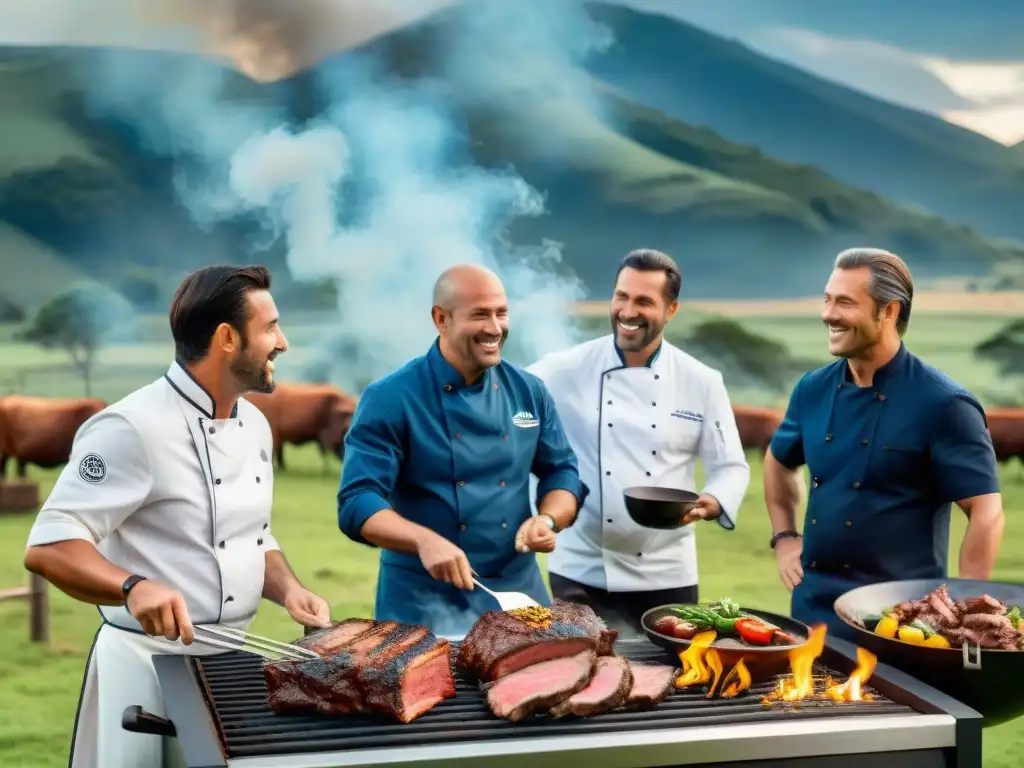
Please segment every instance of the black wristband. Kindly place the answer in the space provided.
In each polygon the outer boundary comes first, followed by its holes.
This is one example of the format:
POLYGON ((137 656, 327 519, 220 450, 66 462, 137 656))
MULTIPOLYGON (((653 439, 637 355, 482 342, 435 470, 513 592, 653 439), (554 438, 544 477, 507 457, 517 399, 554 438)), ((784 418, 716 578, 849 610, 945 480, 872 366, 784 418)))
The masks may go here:
POLYGON ((770 544, 771 548, 775 549, 779 540, 786 538, 801 538, 801 534, 794 530, 785 530, 777 533, 772 536, 770 544))
POLYGON ((137 575, 130 575, 124 582, 121 587, 124 602, 127 608, 127 601, 130 591, 141 581, 146 579, 146 577, 137 575))

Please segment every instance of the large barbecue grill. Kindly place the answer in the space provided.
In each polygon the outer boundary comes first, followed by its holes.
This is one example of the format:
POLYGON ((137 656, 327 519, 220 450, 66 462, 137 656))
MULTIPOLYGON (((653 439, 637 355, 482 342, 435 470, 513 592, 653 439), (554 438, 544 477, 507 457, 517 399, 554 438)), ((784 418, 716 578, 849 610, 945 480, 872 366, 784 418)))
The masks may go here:
MULTIPOLYGON (((876 693, 873 701, 835 703, 761 704, 771 685, 756 686, 734 699, 706 699, 702 689, 675 690, 656 710, 612 713, 585 719, 541 719, 513 724, 492 716, 477 685, 457 672, 457 694, 414 722, 405 725, 361 716, 284 716, 273 713, 267 704, 260 659, 241 652, 205 657, 159 656, 154 659, 166 706, 167 721, 130 707, 123 722, 129 730, 163 734, 169 761, 188 768, 324 768, 336 766, 414 766, 428 768, 456 766, 562 768, 610 768, 650 766, 786 766, 790 768, 862 768, 866 759, 876 768, 973 768, 981 765, 981 717, 975 711, 893 669, 879 663, 867 686, 876 693)), ((841 640, 829 639, 819 660, 820 672, 844 679, 855 668, 855 647, 841 640)), ((615 651, 631 660, 670 663, 674 659, 645 640, 619 640, 615 651)))

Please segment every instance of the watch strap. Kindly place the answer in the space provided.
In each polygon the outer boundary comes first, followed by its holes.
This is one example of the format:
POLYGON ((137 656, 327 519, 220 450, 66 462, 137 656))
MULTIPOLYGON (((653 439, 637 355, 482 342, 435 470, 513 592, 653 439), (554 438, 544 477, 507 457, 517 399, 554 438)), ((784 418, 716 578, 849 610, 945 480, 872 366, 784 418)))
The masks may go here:
POLYGON ((775 549, 777 544, 781 539, 790 538, 801 538, 801 534, 794 530, 784 530, 774 534, 771 539, 770 545, 772 549, 775 549))
POLYGON ((559 532, 559 528, 554 518, 547 514, 542 513, 537 516, 544 518, 549 528, 553 531, 557 533, 559 532))
POLYGON ((133 574, 126 579, 121 586, 121 590, 124 602, 127 606, 127 601, 130 591, 140 582, 147 579, 146 577, 133 574))

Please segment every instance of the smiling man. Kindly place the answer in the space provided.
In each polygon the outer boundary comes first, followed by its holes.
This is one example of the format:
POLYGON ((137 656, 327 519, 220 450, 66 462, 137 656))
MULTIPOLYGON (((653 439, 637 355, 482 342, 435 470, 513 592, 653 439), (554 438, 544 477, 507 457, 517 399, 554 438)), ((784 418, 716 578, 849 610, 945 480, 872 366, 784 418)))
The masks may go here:
POLYGON ((499 278, 481 266, 454 266, 439 277, 434 290, 432 317, 439 336, 427 353, 369 386, 360 399, 345 441, 345 459, 338 499, 339 528, 352 540, 382 548, 374 618, 424 625, 440 635, 463 635, 483 612, 499 608, 495 600, 472 584, 473 571, 491 590, 524 592, 543 605, 551 604, 534 553, 555 550, 556 534, 571 525, 588 490, 580 481, 576 460, 544 383, 500 357, 509 329, 507 298, 499 278), (539 481, 537 515, 530 513, 530 473, 539 481))
POLYGON ((555 401, 580 464, 581 477, 594 491, 583 506, 577 526, 559 536, 559 546, 548 559, 551 588, 556 597, 589 605, 624 637, 640 633, 640 618, 647 609, 670 602, 697 603, 698 580, 694 526, 664 532, 636 525, 625 509, 623 490, 633 486, 653 486, 696 491, 695 466, 701 459, 707 480, 690 520, 716 520, 724 529, 733 529, 750 478, 723 375, 664 340, 664 328, 678 311, 681 274, 672 258, 655 250, 637 250, 626 255, 617 272, 610 312, 612 334, 545 357, 528 368, 545 382, 555 401))
POLYGON ((909 352, 902 341, 910 320, 913 292, 911 273, 900 257, 882 250, 862 248, 840 252, 825 289, 822 318, 828 330, 829 353, 841 359, 804 375, 794 388, 783 423, 776 432, 764 463, 765 496, 774 534, 769 545, 775 550, 781 580, 792 593, 792 616, 806 623, 828 623, 829 631, 853 640, 847 626, 834 615, 833 602, 843 593, 858 586, 891 580, 947 578, 951 502, 957 504, 969 519, 959 558, 960 577, 990 579, 1005 525, 996 462, 982 406, 968 391, 909 352), (798 469, 806 464, 811 480, 802 536, 796 528, 796 512, 802 485, 798 469))

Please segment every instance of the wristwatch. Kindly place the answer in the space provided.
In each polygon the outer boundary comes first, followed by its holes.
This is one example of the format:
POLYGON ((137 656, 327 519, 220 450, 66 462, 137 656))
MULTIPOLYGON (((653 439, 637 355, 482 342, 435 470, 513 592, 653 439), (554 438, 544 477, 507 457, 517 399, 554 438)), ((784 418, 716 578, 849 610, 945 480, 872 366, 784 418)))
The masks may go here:
POLYGON ((542 518, 547 526, 553 531, 557 533, 559 530, 557 524, 553 518, 549 515, 545 514, 539 514, 538 517, 542 518))
POLYGON ((121 589, 125 605, 127 608, 127 602, 130 591, 141 581, 146 579, 146 577, 138 575, 131 575, 122 584, 121 589))
POLYGON ((794 530, 785 530, 777 533, 772 536, 770 544, 771 548, 775 549, 779 540, 787 538, 802 538, 800 533, 794 530))

